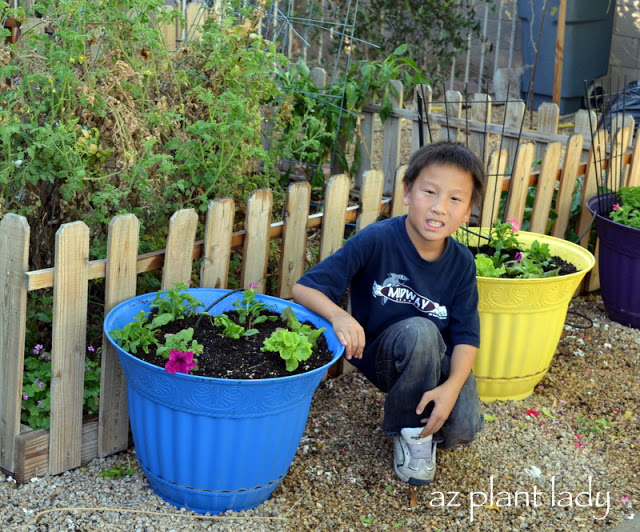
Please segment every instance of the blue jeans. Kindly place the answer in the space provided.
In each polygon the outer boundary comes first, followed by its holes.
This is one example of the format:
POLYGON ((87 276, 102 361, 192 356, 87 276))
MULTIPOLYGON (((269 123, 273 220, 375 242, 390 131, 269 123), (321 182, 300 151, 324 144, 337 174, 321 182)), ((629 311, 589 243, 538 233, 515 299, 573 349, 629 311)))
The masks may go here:
MULTIPOLYGON (((387 393, 382 429, 387 436, 399 436, 401 428, 423 426, 420 420, 429 416, 434 404, 429 404, 422 415, 417 415, 415 410, 424 392, 436 387, 447 379, 450 371, 450 356, 445 353, 446 347, 442 337, 435 324, 426 318, 414 317, 396 323, 387 328, 372 342, 366 345, 362 360, 351 359, 352 363, 380 390, 387 393)), ((439 441, 439 447, 446 449, 462 443, 470 443, 484 426, 484 419, 474 377, 471 373, 464 384, 448 419, 434 436, 434 441, 439 441)))

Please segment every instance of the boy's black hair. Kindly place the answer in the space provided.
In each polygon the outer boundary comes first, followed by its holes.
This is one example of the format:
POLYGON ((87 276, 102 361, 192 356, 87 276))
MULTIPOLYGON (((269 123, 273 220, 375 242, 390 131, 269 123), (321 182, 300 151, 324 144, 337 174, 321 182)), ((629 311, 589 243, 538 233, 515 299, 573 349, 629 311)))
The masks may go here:
POLYGON ((463 170, 470 173, 473 181, 473 190, 471 204, 477 206, 481 204, 484 193, 486 179, 483 162, 468 148, 462 144, 448 141, 442 141, 423 146, 411 155, 403 181, 411 187, 422 170, 429 165, 447 164, 454 165, 463 170))

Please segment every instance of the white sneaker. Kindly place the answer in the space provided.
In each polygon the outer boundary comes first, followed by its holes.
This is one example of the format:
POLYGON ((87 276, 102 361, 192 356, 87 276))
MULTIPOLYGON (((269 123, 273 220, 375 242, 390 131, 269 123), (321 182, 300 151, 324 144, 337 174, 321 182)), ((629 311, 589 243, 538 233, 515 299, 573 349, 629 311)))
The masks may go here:
POLYGON ((432 442, 432 436, 421 438, 420 434, 424 427, 416 428, 403 428, 400 436, 393 437, 395 458, 394 465, 394 469, 398 477, 403 481, 413 485, 424 485, 429 483, 434 479, 436 462, 436 442, 432 442))

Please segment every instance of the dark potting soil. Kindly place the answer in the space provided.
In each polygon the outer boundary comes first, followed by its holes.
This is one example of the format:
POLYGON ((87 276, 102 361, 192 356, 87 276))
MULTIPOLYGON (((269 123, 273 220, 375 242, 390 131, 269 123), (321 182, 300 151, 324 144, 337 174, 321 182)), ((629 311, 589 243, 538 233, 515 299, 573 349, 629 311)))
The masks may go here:
MULTIPOLYGON (((203 353, 197 356, 198 364, 189 374, 195 375, 233 379, 263 379, 295 375, 313 370, 331 361, 333 355, 329 349, 324 335, 319 336, 316 347, 308 360, 302 361, 297 369, 291 372, 286 370, 284 361, 278 353, 260 350, 265 339, 278 328, 286 328, 286 324, 280 319, 279 314, 266 311, 264 315, 278 316, 276 321, 265 321, 257 326, 258 334, 238 339, 229 338, 221 335, 222 328, 216 327, 208 316, 203 316, 196 327, 197 317, 192 317, 170 323, 162 327, 158 335, 160 340, 165 335, 173 334, 190 327, 194 328, 194 340, 205 347, 203 353)), ((147 362, 163 368, 168 360, 156 354, 153 345, 149 354, 139 351, 135 356, 147 362)), ((229 310, 226 315, 235 323, 239 323, 237 313, 229 310)))
MULTIPOLYGON (((558 256, 552 256, 552 262, 549 267, 543 268, 545 272, 560 268, 559 276, 572 274, 578 271, 574 264, 566 261, 558 256)), ((480 253, 484 253, 490 257, 495 253, 495 249, 487 244, 477 247, 468 247, 474 256, 480 253)), ((515 260, 518 250, 512 249, 514 250, 503 251, 503 253, 509 255, 509 260, 515 260)), ((505 274, 500 277, 503 278, 511 278, 515 277, 505 274)))

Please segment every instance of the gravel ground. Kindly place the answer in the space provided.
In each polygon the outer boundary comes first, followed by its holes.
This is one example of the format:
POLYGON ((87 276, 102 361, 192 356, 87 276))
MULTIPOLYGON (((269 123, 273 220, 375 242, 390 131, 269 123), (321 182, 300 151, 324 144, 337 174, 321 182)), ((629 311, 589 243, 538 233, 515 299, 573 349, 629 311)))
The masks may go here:
POLYGON ((241 530, 460 530, 495 531, 518 530, 609 530, 630 518, 640 507, 639 461, 640 423, 638 372, 640 364, 640 332, 607 320, 600 298, 591 296, 574 299, 562 339, 550 370, 531 397, 519 402, 498 402, 485 405, 486 427, 474 443, 438 454, 437 478, 431 485, 414 489, 396 479, 392 466, 392 446, 380 430, 384 396, 355 372, 325 382, 316 393, 303 439, 288 475, 267 502, 252 510, 220 516, 202 516, 167 505, 150 490, 132 451, 93 461, 87 466, 58 476, 35 479, 21 486, 0 473, 0 521, 3 530, 162 531, 241 530), (136 473, 117 479, 99 478, 100 471, 130 462, 136 473))

